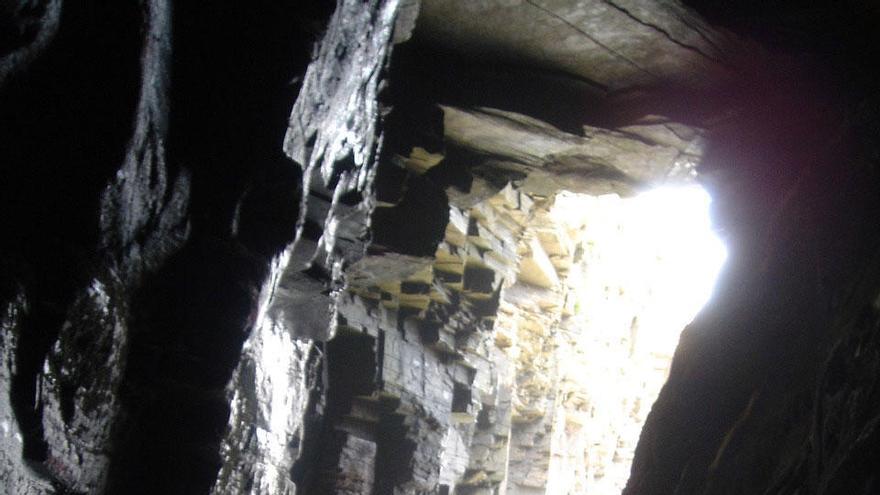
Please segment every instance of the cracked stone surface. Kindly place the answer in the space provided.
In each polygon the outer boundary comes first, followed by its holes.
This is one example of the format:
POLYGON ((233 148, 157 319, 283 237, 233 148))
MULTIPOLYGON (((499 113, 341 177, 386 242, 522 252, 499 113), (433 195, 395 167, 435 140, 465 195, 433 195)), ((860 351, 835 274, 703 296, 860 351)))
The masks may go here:
POLYGON ((802 7, 714 2, 714 7, 648 0, 340 0, 336 2, 259 0, 219 6, 171 0, 101 3, 31 0, 0 5, 0 353, 0 491, 17 495, 146 493, 425 494, 553 493, 560 457, 551 463, 553 449, 579 437, 560 428, 559 404, 576 408, 580 395, 562 402, 557 361, 567 359, 564 286, 574 253, 547 229, 546 210, 558 190, 623 192, 669 179, 691 181, 694 167, 715 198, 713 216, 732 244, 731 264, 712 308, 685 331, 665 389, 648 418, 626 494, 868 494, 877 489, 877 245, 877 83, 867 72, 876 57, 876 12, 843 3, 802 7), (703 19, 724 20, 746 37, 764 23, 772 26, 758 40, 779 52, 752 45, 703 19))
POLYGON ((728 36, 711 27, 695 13, 678 3, 635 0, 516 0, 512 1, 498 0, 467 1, 423 0, 422 21, 417 29, 420 34, 438 43, 459 50, 480 53, 488 57, 498 57, 575 75, 608 89, 617 89, 655 83, 671 78, 698 83, 710 71, 724 71, 723 62, 728 36))

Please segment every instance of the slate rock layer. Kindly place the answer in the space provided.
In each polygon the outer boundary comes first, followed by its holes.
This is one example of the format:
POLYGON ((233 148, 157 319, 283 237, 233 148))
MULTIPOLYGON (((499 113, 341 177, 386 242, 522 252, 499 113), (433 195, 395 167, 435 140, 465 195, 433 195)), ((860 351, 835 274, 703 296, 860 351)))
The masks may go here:
POLYGON ((10 494, 224 493, 474 494, 547 492, 561 393, 556 366, 567 309, 565 280, 577 254, 547 214, 558 191, 627 193, 659 183, 701 181, 715 197, 713 214, 729 245, 730 259, 713 303, 684 333, 668 380, 639 442, 626 494, 864 494, 877 492, 878 426, 878 179, 880 98, 871 68, 877 63, 877 9, 864 2, 672 2, 623 0, 374 0, 230 2, 18 0, 0 5, 0 401, 0 488, 10 494))

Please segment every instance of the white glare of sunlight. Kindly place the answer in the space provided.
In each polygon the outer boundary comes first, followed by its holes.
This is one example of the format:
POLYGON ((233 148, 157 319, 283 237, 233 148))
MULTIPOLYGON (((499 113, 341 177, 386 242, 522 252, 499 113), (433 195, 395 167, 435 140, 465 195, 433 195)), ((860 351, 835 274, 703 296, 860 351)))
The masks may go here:
POLYGON ((556 197, 552 215, 562 224, 581 254, 569 272, 566 283, 574 303, 573 313, 566 325, 572 336, 568 356, 559 360, 560 374, 573 392, 587 398, 585 411, 566 410, 567 416, 585 415, 581 427, 564 429, 567 446, 588 445, 584 451, 574 446, 555 453, 551 468, 554 493, 619 495, 627 480, 633 455, 643 423, 667 376, 672 357, 681 331, 689 324, 709 298, 726 255, 725 247, 712 231, 709 213, 710 196, 699 186, 659 188, 630 198, 561 194, 556 197))
POLYGON ((709 215, 710 195, 699 186, 659 187, 630 198, 620 198, 614 195, 596 197, 568 194, 558 196, 554 213, 569 225, 585 223, 585 241, 603 251, 598 269, 613 276, 621 287, 638 294, 643 306, 639 314, 640 338, 649 340, 639 344, 665 354, 674 350, 680 332, 694 317, 710 297, 716 278, 727 255, 724 245, 713 232, 709 215))
POLYGON ((709 216, 710 195, 700 187, 658 188, 628 200, 624 213, 626 222, 633 259, 639 261, 620 268, 630 271, 647 270, 653 283, 651 294, 646 302, 645 313, 640 319, 643 323, 641 335, 649 340, 647 347, 672 352, 677 342, 680 331, 689 323, 710 297, 716 278, 727 255, 724 245, 713 233, 709 216), (653 253, 655 260, 649 259, 653 253))

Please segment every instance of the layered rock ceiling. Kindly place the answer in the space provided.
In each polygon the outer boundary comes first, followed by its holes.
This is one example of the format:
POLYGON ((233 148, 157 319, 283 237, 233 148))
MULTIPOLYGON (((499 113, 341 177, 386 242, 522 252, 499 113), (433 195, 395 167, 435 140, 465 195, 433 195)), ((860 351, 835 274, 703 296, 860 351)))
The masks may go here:
POLYGON ((0 492, 14 494, 578 494, 627 483, 625 494, 869 494, 880 487, 874 467, 880 457, 880 258, 878 181, 880 98, 871 70, 877 50, 877 8, 854 1, 803 5, 774 2, 696 4, 654 0, 371 0, 234 2, 222 6, 170 0, 88 2, 21 0, 0 5, 0 219, 0 492), (654 185, 695 181, 713 193, 715 224, 728 241, 729 261, 712 304, 685 330, 666 383, 640 435, 628 483, 624 473, 650 398, 617 396, 609 408, 593 400, 603 371, 597 348, 605 347, 620 376, 652 363, 633 359, 634 337, 589 328, 574 309, 572 272, 591 262, 582 237, 551 214, 560 192, 627 195, 654 185))

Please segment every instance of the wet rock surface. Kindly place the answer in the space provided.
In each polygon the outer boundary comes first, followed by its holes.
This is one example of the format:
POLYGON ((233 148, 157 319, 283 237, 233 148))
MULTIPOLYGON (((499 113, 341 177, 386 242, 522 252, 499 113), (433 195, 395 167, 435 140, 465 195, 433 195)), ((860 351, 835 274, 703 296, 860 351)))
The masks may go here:
POLYGON ((288 83, 305 67, 316 27, 307 25, 309 16, 320 25, 329 13, 313 7, 278 8, 273 16, 250 15, 244 10, 197 9, 160 0, 135 4, 53 2, 13 2, 3 10, 2 169, 3 238, 4 357, 4 467, 0 483, 8 493, 204 493, 210 488, 220 464, 219 444, 229 411, 223 393, 250 329, 258 290, 272 256, 294 232, 297 176, 280 153, 284 123, 296 92, 288 83))
POLYGON ((714 195, 716 222, 728 235, 732 257, 713 306, 688 328, 637 451, 628 493, 872 493, 876 490, 877 428, 877 159, 877 94, 866 68, 877 49, 862 38, 877 13, 852 6, 706 7, 699 13, 675 2, 585 1, 467 2, 368 0, 258 2, 216 7, 169 0, 135 2, 10 1, 0 8, 0 323, 0 484, 7 493, 276 493, 425 494, 554 493, 553 443, 575 438, 553 423, 566 408, 557 360, 567 359, 565 281, 575 253, 549 234, 548 208, 558 190, 628 193, 638 187, 668 181, 692 181, 695 163, 714 195), (706 23, 701 15, 786 52, 772 55, 706 23))

